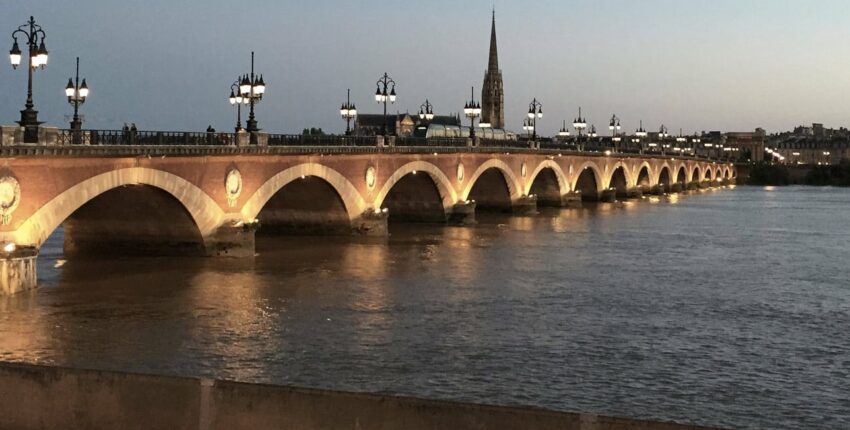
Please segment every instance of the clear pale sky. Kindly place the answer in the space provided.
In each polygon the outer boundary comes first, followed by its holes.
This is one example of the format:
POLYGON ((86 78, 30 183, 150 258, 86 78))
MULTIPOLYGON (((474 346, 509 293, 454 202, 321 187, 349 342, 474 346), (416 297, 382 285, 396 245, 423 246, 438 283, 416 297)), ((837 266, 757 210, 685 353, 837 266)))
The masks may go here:
MULTIPOLYGON (((92 96, 82 108, 88 128, 120 128, 124 122, 134 122, 143 130, 204 130, 209 124, 221 131, 235 126, 235 109, 227 103, 229 88, 238 75, 249 71, 251 50, 257 51, 257 71, 265 74, 267 97, 256 107, 260 127, 270 132, 296 133, 310 125, 337 132, 345 128, 337 112, 348 87, 360 113, 378 113, 381 109, 373 100, 375 82, 385 70, 396 80, 399 100, 392 110, 416 112, 427 96, 440 115, 461 110, 474 84, 477 100, 487 62, 492 1, 429 0, 420 2, 303 0, 158 0, 136 1, 96 0, 12 0, 4 2, 0 30, 6 32, 4 49, 12 48, 9 34, 33 14, 46 31, 49 65, 35 76, 35 101, 42 120, 65 127, 71 109, 63 96, 64 85, 74 72, 74 56, 81 56, 81 75, 88 80, 92 96)), ((617 112, 626 130, 634 130, 640 118, 651 131, 663 123, 670 129, 748 131, 760 126, 774 132, 817 121, 833 127, 850 125, 850 2, 843 0, 555 0, 519 1, 495 0, 500 59, 506 91, 506 121, 511 129, 520 130, 523 116, 533 96, 542 101, 545 117, 539 124, 544 134, 555 133, 564 118, 570 122, 581 105, 588 120, 606 133, 608 117, 617 112)), ((26 69, 12 70, 6 59, 0 69, 0 124, 16 122, 26 97, 26 69)))

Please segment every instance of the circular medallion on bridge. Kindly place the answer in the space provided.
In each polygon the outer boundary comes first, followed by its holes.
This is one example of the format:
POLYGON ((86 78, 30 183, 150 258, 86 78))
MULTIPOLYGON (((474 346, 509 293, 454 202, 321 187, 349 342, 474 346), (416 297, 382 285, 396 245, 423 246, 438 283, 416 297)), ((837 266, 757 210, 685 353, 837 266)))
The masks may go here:
POLYGON ((227 174, 225 180, 225 189, 229 207, 235 207, 239 196, 242 190, 242 182, 241 173, 236 169, 231 169, 227 174))
POLYGON ((366 171, 365 176, 365 178, 366 184, 369 190, 371 190, 375 187, 376 181, 376 171, 374 167, 373 166, 369 166, 366 171))
POLYGON ((457 178, 459 182, 463 182, 465 173, 465 169, 463 164, 459 163, 457 167, 457 178))
POLYGON ((521 165, 521 175, 522 177, 526 177, 527 173, 527 166, 525 162, 524 161, 521 165))
POLYGON ((4 225, 9 224, 12 214, 18 206, 20 202, 20 184, 14 177, 8 176, 0 178, 0 222, 4 225))

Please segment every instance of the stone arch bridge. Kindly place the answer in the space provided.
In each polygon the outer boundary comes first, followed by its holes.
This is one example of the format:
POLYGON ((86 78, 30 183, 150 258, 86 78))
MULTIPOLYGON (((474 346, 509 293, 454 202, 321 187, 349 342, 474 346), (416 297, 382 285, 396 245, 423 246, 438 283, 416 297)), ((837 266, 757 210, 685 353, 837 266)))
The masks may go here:
POLYGON ((609 200, 723 185, 735 180, 735 166, 699 159, 636 155, 613 155, 519 148, 332 147, 320 148, 268 147, 94 146, 20 146, 0 148, 0 293, 9 293, 36 286, 35 263, 38 250, 57 228, 64 228, 66 253, 97 251, 177 252, 219 256, 254 256, 254 231, 282 231, 384 235, 389 221, 472 222, 476 211, 495 210, 526 214, 534 213, 538 205, 559 206, 579 204, 583 200, 609 200))

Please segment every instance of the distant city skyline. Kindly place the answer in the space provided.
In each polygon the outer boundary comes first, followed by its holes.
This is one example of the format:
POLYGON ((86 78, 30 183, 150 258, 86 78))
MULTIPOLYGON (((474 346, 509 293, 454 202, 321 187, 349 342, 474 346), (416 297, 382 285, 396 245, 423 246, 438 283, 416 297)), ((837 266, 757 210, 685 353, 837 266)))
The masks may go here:
MULTIPOLYGON (((6 30, 6 50, 12 46, 11 32, 33 15, 45 30, 50 59, 46 69, 35 73, 35 101, 41 121, 66 128, 71 110, 62 94, 66 82, 73 74, 75 56, 81 57, 81 74, 91 86, 91 98, 81 110, 86 118, 85 128, 120 128, 126 121, 144 129, 204 130, 209 124, 219 130, 233 129, 236 113, 226 100, 233 80, 250 69, 250 51, 257 51, 257 71, 264 74, 268 90, 256 113, 261 128, 269 132, 296 133, 311 126, 338 133, 346 127, 338 112, 348 87, 360 113, 380 113, 373 99, 375 81, 386 71, 397 82, 398 101, 390 111, 415 113, 427 97, 438 115, 460 112, 473 85, 478 98, 488 59, 491 8, 495 6, 499 38, 499 62, 504 76, 506 128, 519 132, 529 102, 535 97, 542 102, 545 115, 538 125, 542 135, 552 135, 582 107, 584 116, 604 135, 613 112, 621 118, 624 132, 633 132, 641 119, 646 130, 656 130, 663 122, 673 134, 715 130, 748 131, 760 126, 772 133, 815 122, 834 128, 850 125, 850 105, 845 101, 850 88, 850 46, 850 29, 845 24, 850 4, 835 0, 814 2, 757 0, 700 2, 667 0, 586 2, 545 0, 532 3, 433 0, 421 6, 369 0, 355 3, 320 0, 306 3, 249 1, 236 4, 220 0, 171 2, 162 0, 125 4, 102 0, 82 0, 71 5, 55 0, 9 4, 0 20, 0 34, 6 30)), ((0 124, 11 124, 18 119, 26 96, 26 69, 11 70, 7 58, 0 74, 5 101, 0 108, 0 124)))

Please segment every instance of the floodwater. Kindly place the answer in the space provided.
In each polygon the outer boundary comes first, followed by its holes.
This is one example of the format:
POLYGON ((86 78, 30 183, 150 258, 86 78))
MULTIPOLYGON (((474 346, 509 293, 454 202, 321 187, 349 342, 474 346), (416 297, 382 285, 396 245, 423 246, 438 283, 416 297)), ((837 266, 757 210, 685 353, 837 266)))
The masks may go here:
POLYGON ((228 379, 510 405, 531 405, 553 409, 744 428, 799 429, 850 429, 850 190, 830 188, 734 188, 576 210, 548 210, 535 217, 484 216, 476 227, 392 225, 389 241, 294 237, 259 242, 260 254, 251 262, 185 258, 63 259, 61 231, 42 249, 39 261, 40 290, 0 299, 0 360, 228 379))

